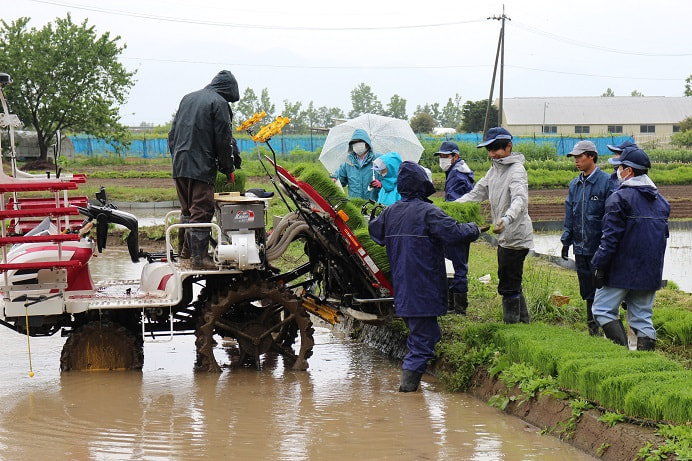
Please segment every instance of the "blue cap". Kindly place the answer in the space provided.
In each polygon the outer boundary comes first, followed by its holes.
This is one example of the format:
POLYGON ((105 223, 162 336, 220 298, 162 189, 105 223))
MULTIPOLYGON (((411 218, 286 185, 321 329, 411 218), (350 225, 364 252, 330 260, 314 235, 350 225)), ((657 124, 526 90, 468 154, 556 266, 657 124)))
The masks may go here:
POLYGON ((435 151, 434 156, 437 156, 441 154, 459 154, 460 152, 458 145, 455 143, 450 141, 446 141, 441 144, 441 145, 440 149, 436 152, 435 151))
POLYGON ((625 148, 630 147, 634 147, 638 148, 637 144, 633 143, 629 141, 623 141, 621 144, 617 145, 612 145, 608 144, 607 147, 611 152, 617 153, 621 153, 625 148))
POLYGON ((486 132, 484 136, 484 141, 476 146, 478 148, 484 147, 492 143, 497 140, 511 140, 513 137, 509 131, 504 128, 500 127, 493 127, 486 132))
POLYGON ((642 150, 635 146, 631 146, 625 148, 619 158, 611 158, 608 160, 610 164, 618 166, 622 164, 640 170, 648 170, 651 166, 650 160, 647 154, 642 150))

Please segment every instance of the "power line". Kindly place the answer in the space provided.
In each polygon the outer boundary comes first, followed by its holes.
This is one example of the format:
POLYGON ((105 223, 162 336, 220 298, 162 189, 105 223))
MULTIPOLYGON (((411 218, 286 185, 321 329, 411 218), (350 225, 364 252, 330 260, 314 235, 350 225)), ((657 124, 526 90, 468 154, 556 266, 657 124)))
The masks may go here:
MULTIPOLYGON (((141 61, 164 62, 186 64, 198 64, 228 66, 246 67, 267 68, 305 69, 326 70, 426 70, 445 69, 468 68, 483 68, 492 67, 488 64, 450 65, 433 65, 429 66, 425 65, 414 66, 410 65, 372 66, 366 66, 360 65, 356 66, 338 65, 331 66, 325 65, 269 64, 247 63, 238 63, 214 61, 189 60, 173 59, 151 58, 128 56, 121 56, 122 59, 141 61)), ((638 80, 665 81, 676 81, 685 80, 682 78, 643 77, 602 75, 561 71, 506 64, 505 67, 532 71, 566 75, 582 76, 587 77, 638 80)))
POLYGON ((70 8, 114 15, 167 22, 235 28, 251 29, 272 30, 313 31, 375 31, 415 29, 445 27, 478 22, 483 22, 483 19, 425 24, 421 24, 390 26, 381 26, 369 27, 365 26, 343 27, 316 27, 254 24, 221 22, 162 16, 90 6, 77 5, 65 2, 45 0, 30 0, 36 3, 48 4, 70 8))
POLYGON ((533 33, 547 37, 553 40, 571 44, 577 46, 596 50, 611 53, 629 55, 655 57, 675 57, 692 56, 692 52, 684 53, 658 53, 636 52, 614 49, 579 41, 566 37, 561 36, 541 30, 532 26, 518 22, 514 22, 514 25, 518 26, 518 28, 526 30, 533 33))

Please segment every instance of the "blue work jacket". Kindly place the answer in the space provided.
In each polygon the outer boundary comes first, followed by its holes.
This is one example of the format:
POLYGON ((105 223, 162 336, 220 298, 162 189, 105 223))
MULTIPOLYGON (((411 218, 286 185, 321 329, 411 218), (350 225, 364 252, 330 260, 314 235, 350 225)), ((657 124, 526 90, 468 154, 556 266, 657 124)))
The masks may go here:
POLYGON ((566 246, 573 245, 573 251, 575 255, 584 255, 591 256, 596 253, 600 241, 602 230, 602 219, 605 212, 606 199, 613 193, 612 184, 608 173, 597 168, 586 178, 581 174, 570 182, 568 194, 565 204, 564 230, 561 239, 562 244, 566 246))
POLYGON ((600 246, 592 259, 592 267, 606 270, 606 285, 611 287, 636 290, 658 290, 661 286, 665 250, 669 234, 668 221, 670 213, 670 206, 666 199, 661 195, 648 177, 646 175, 632 178, 624 182, 607 200, 600 246))
POLYGON ((384 209, 380 215, 369 223, 369 231, 373 241, 386 247, 391 268, 394 293, 395 314, 402 317, 426 317, 444 315, 447 311, 447 280, 444 256, 444 245, 465 242, 475 241, 481 235, 476 223, 459 223, 433 204, 426 198, 436 191, 422 167, 412 162, 403 162, 399 170, 398 187, 402 199, 384 209))

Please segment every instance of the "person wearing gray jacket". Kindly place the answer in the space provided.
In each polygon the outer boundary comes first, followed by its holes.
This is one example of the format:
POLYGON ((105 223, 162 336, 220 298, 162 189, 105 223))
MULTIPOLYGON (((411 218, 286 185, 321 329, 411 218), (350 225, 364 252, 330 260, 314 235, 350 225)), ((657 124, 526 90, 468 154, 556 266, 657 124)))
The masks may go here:
POLYGON ((477 145, 477 149, 485 146, 492 161, 491 167, 483 178, 478 181, 472 190, 456 200, 456 202, 481 202, 489 199, 492 219, 498 243, 497 255, 498 261, 498 293, 502 296, 503 318, 504 323, 529 323, 530 318, 526 301, 523 294, 522 283, 524 259, 533 245, 533 232, 532 223, 528 213, 528 177, 524 165, 525 159, 523 154, 512 152, 512 134, 502 127, 492 127, 485 133, 483 142, 477 145))

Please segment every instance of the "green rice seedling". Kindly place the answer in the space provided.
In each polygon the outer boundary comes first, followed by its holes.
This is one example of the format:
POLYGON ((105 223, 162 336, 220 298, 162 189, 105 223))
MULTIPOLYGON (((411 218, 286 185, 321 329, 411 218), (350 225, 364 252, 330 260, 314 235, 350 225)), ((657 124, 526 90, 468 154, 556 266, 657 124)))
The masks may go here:
POLYGON ((688 371, 678 374, 677 378, 658 382, 642 382, 632 387, 625 397, 624 412, 630 415, 684 424, 692 420, 692 372, 688 371))
POLYGON ((682 369, 681 365, 666 359, 658 354, 640 353, 623 349, 621 356, 612 356, 566 360, 558 364, 558 381, 560 385, 578 391, 588 398, 600 401, 601 396, 599 390, 600 383, 607 378, 628 373, 648 373, 662 371, 678 371, 682 369))
POLYGON ((236 170, 234 173, 234 183, 229 183, 226 175, 219 172, 217 173, 215 185, 215 192, 244 192, 247 175, 243 170, 236 170))
POLYGON ((659 336, 663 336, 672 340, 674 344, 688 346, 692 343, 692 310, 677 308, 664 308, 654 308, 653 319, 654 326, 659 333, 659 336))
POLYGON ((314 164, 312 165, 306 165, 301 172, 299 178, 300 180, 309 184, 323 197, 331 203, 335 203, 346 198, 345 194, 344 194, 329 176, 328 172, 320 165, 314 164))
POLYGON ((477 203, 468 203, 446 202, 442 197, 432 198, 432 202, 446 213, 457 221, 462 223, 475 222, 481 226, 485 221, 480 212, 480 205, 477 203))
POLYGON ((655 387, 660 383, 683 380, 688 378, 689 371, 667 371, 648 373, 626 373, 621 375, 608 377, 602 380, 599 386, 600 403, 606 407, 621 409, 625 407, 625 399, 627 395, 637 385, 647 383, 651 386, 655 387))
POLYGON ((385 247, 374 242, 370 236, 367 228, 361 228, 353 232, 358 240, 372 259, 375 264, 384 274, 390 280, 390 273, 391 269, 385 247))

